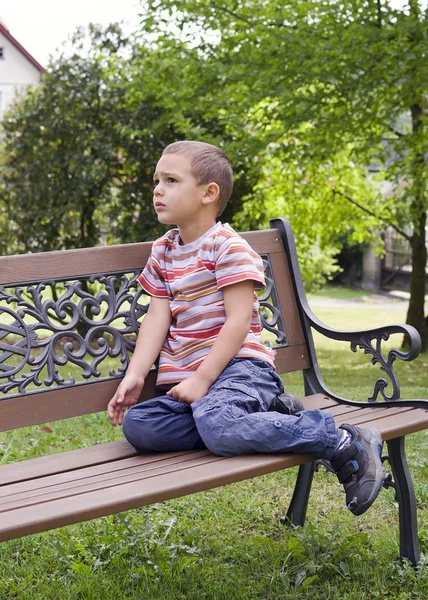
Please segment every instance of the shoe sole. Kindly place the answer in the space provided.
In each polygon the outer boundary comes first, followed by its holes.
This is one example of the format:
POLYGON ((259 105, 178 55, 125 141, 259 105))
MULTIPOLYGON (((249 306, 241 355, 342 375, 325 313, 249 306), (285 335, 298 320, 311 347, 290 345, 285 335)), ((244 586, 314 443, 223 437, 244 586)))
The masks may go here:
MULTIPOLYGON (((374 502, 379 494, 382 488, 385 476, 385 472, 381 463, 376 466, 375 480, 372 492, 366 502, 358 505, 353 509, 348 506, 348 508, 354 515, 359 516, 368 510, 374 502)), ((363 428, 365 441, 372 445, 374 443, 381 448, 383 444, 382 437, 379 431, 373 428, 363 428)))

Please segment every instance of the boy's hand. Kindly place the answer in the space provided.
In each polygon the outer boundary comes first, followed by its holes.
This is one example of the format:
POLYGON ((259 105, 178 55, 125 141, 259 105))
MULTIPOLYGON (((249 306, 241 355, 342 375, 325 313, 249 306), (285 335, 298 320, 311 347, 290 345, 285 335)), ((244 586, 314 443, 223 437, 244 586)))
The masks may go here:
POLYGON ((170 389, 166 394, 172 396, 175 400, 190 404, 198 400, 206 395, 211 385, 209 381, 196 373, 192 376, 184 380, 170 389))
POLYGON ((144 377, 132 373, 128 373, 118 387, 116 392, 108 404, 107 411, 113 426, 122 424, 124 415, 127 409, 137 403, 138 400, 144 385, 144 377))

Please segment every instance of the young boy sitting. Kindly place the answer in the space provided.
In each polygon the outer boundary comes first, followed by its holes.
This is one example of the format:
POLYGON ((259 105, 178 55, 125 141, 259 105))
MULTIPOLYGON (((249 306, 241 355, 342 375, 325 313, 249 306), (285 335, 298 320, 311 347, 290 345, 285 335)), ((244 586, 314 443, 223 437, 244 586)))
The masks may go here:
POLYGON ((241 454, 287 452, 310 454, 330 461, 345 489, 347 506, 355 514, 361 514, 372 505, 382 486, 384 473, 380 458, 382 440, 379 430, 342 425, 338 430, 329 411, 301 410, 297 399, 282 411, 278 396, 284 392, 282 381, 275 371, 273 352, 259 341, 261 328, 255 291, 265 286, 262 260, 230 226, 216 221, 229 199, 233 185, 232 167, 226 155, 219 149, 207 143, 183 141, 171 144, 164 151, 157 165, 154 177, 154 206, 160 222, 178 226, 154 242, 151 255, 138 281, 151 298, 147 314, 142 322, 135 350, 126 374, 108 405, 108 414, 113 425, 122 424, 125 437, 139 451, 179 451, 206 448, 217 454, 230 457, 241 454), (160 352, 156 386, 165 394, 137 405, 146 377, 160 352))

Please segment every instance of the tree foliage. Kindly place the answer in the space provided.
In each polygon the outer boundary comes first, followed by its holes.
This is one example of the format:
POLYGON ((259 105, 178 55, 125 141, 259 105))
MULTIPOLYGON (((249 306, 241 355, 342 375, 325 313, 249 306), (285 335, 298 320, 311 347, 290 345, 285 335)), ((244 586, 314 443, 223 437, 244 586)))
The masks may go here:
POLYGON ((96 211, 112 202, 112 179, 119 181, 123 178, 123 165, 119 151, 121 146, 118 124, 127 118, 121 102, 120 83, 120 61, 116 54, 126 43, 118 29, 111 26, 101 41, 98 29, 91 28, 91 44, 88 54, 85 49, 85 36, 83 31, 77 32, 73 41, 73 52, 67 57, 61 55, 49 68, 40 87, 28 91, 21 101, 16 103, 4 121, 5 141, 5 160, 2 171, 10 212, 14 225, 18 244, 25 250, 51 250, 60 247, 81 247, 93 245, 98 239, 100 223, 96 211))
MULTIPOLYGON (((177 53, 176 67, 180 64, 178 56, 196 45, 207 66, 197 88, 198 104, 205 107, 207 114, 220 114, 227 128, 252 133, 254 144, 252 155, 264 163, 265 180, 262 193, 277 206, 284 205, 294 221, 298 236, 326 237, 326 230, 353 229, 360 239, 370 228, 391 225, 412 245, 413 263, 410 304, 407 321, 417 327, 426 343, 427 333, 424 311, 425 274, 426 259, 425 236, 427 188, 426 150, 427 146, 428 10, 424 3, 412 0, 403 6, 384 0, 320 0, 281 2, 277 0, 215 0, 207 4, 196 0, 150 0, 142 24, 155 37, 159 48, 177 53), (366 166, 377 164, 380 173, 369 181, 366 166), (381 181, 389 183, 393 193, 387 197, 381 193, 381 181), (312 184, 311 194, 302 191, 302 182, 312 184), (308 219, 303 230, 298 220, 302 214, 308 219), (317 216, 325 221, 325 227, 318 223, 317 216), (359 209, 360 227, 355 209, 359 209), (311 212, 305 204, 314 206, 311 212)), ((183 106, 186 101, 186 86, 182 84, 168 101, 183 106)), ((196 81, 194 72, 188 81, 196 81)))
MULTIPOLYGON (((52 250, 56 249, 93 246, 99 242, 102 234, 110 241, 130 242, 152 239, 166 231, 158 222, 152 206, 154 169, 163 149, 168 143, 184 137, 186 128, 173 117, 176 108, 163 101, 167 91, 158 87, 152 68, 159 53, 149 50, 132 36, 125 37, 118 25, 112 25, 105 30, 90 25, 89 32, 79 29, 70 42, 71 49, 63 52, 49 67, 39 88, 28 90, 24 97, 14 105, 4 121, 4 148, 0 174, 1 222, 9 222, 3 244, 3 252, 52 250)), ((209 140, 227 140, 228 134, 215 118, 205 121, 209 140)), ((247 192, 250 179, 240 176, 228 212, 239 209, 241 196, 247 192)), ((188 110, 196 121, 204 122, 204 115, 196 115, 197 108, 189 104, 188 110)), ((238 162, 238 172, 245 172, 245 165, 238 162)))

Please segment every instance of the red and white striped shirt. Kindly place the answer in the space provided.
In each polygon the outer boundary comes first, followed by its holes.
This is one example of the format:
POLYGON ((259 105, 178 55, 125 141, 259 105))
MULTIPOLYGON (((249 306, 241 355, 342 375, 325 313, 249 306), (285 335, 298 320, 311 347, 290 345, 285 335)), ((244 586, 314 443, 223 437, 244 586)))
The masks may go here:
MULTIPOLYGON (((154 242, 149 260, 137 280, 150 296, 169 299, 172 317, 172 322, 160 354, 157 385, 166 385, 177 383, 194 374, 210 350, 226 319, 222 288, 246 280, 254 280, 255 289, 263 289, 265 285, 263 265, 261 258, 229 225, 218 222, 200 238, 186 245, 180 245, 179 229, 173 229, 154 242)), ((254 293, 252 322, 247 336, 235 357, 240 358, 259 358, 273 364, 273 351, 260 342, 261 329, 258 296, 254 293)))

